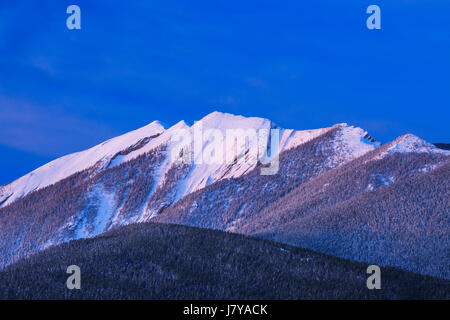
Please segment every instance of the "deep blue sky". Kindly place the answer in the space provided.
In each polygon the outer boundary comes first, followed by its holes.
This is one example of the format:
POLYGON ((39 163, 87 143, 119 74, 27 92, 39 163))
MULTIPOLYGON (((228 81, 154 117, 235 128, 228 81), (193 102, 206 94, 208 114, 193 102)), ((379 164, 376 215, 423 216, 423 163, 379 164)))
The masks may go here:
POLYGON ((24 1, 1 1, 0 15, 0 184, 7 183, 50 160, 62 155, 89 147, 106 139, 139 127, 157 119, 170 125, 182 119, 191 122, 214 110, 269 118, 286 128, 304 129, 328 126, 338 122, 345 122, 363 127, 379 140, 386 142, 404 133, 411 132, 429 141, 450 142, 448 121, 450 112, 450 0, 330 1, 223 1, 219 0, 199 1, 142 1, 80 0, 24 1), (80 5, 82 13, 82 30, 72 32, 66 28, 66 7, 71 4, 80 5), (380 5, 382 14, 382 30, 372 32, 366 28, 366 7, 371 4, 380 5))

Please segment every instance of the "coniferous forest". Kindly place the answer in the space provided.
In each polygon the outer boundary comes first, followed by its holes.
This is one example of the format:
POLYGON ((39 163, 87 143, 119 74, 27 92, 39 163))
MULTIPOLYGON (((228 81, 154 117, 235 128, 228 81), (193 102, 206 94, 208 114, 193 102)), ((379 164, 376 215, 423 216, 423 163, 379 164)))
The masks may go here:
POLYGON ((450 281, 416 274, 391 267, 382 268, 382 290, 368 290, 366 284, 367 277, 366 270, 368 265, 354 262, 274 242, 218 231, 168 224, 142 223, 123 227, 91 239, 75 240, 43 251, 11 265, 0 273, 0 299, 448 299, 450 281), (78 265, 81 271, 81 289, 68 290, 66 286, 67 266, 78 265))

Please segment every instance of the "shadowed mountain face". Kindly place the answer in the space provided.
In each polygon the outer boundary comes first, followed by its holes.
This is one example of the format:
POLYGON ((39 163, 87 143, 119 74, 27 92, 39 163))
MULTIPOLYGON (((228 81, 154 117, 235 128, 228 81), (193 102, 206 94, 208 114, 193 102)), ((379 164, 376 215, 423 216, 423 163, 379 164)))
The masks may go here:
MULTIPOLYGON (((375 261, 381 265, 394 265, 407 270, 449 278, 449 220, 448 209, 450 204, 449 183, 450 162, 429 174, 404 178, 396 183, 368 192, 362 192, 349 196, 339 193, 340 189, 328 189, 326 193, 329 197, 311 192, 311 188, 317 192, 321 182, 315 181, 303 186, 263 211, 259 217, 249 220, 238 232, 255 235, 359 261, 375 261), (320 209, 314 208, 319 200, 321 202, 320 209), (418 193, 417 186, 421 186, 424 190, 418 193), (303 196, 295 197, 301 194, 310 196, 309 200, 303 196), (335 196, 341 199, 337 202, 335 196), (276 207, 281 210, 274 211, 276 207)), ((357 180, 349 174, 349 178, 357 180)))
MULTIPOLYGON (((195 130, 182 122, 167 130, 155 121, 150 125, 104 143, 85 151, 58 159, 7 186, 0 187, 0 269, 41 250, 75 239, 90 238, 125 225, 149 221, 188 225, 258 236, 354 260, 381 265, 390 265, 420 273, 449 279, 449 218, 448 211, 450 195, 449 176, 450 152, 439 149, 412 135, 406 135, 382 146, 361 129, 342 124, 322 129, 299 131, 280 129, 280 167, 276 175, 261 175, 261 163, 246 163, 243 159, 216 165, 170 162, 170 156, 174 148, 171 135, 176 129, 195 130)), ((229 127, 268 129, 275 127, 268 119, 247 118, 214 112, 203 119, 205 128, 218 128, 224 132, 229 127)))
POLYGON ((450 150, 450 144, 448 143, 433 143, 436 147, 441 149, 444 150, 450 150))
POLYGON ((420 275, 388 267, 381 269, 382 290, 368 290, 366 284, 366 265, 281 244, 240 235, 176 225, 144 223, 119 228, 92 239, 72 241, 46 250, 10 266, 0 272, 0 299, 448 299, 449 281, 420 275), (75 264, 81 268, 81 290, 70 290, 66 289, 67 267, 75 264))
MULTIPOLYGON (((297 183, 284 184, 275 179, 266 180, 257 175, 224 181, 208 187, 182 199, 154 220, 160 222, 177 223, 232 231, 261 237, 287 243, 354 260, 394 266, 421 273, 450 278, 448 267, 450 263, 448 252, 449 244, 450 170, 449 156, 440 153, 392 152, 399 144, 393 143, 381 147, 343 165, 327 170, 297 183), (228 197, 235 193, 239 193, 240 197, 228 197)), ((296 178, 304 175, 307 170, 297 169, 296 178)), ((285 153, 281 158, 283 163, 290 163, 285 153)), ((303 159, 297 152, 294 157, 301 163, 303 159)), ((313 168, 307 163, 306 168, 313 168)))

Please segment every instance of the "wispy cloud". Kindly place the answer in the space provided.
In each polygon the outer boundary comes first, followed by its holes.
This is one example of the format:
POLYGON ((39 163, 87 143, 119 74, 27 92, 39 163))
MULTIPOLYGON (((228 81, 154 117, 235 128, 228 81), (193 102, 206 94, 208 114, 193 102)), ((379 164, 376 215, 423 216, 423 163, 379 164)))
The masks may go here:
POLYGON ((268 88, 268 84, 262 78, 258 77, 247 77, 246 80, 247 83, 253 87, 261 88, 265 89, 268 88))
POLYGON ((88 120, 78 116, 65 113, 57 107, 41 106, 22 100, 6 97, 0 95, 0 144, 41 155, 46 155, 57 156, 76 151, 90 146, 116 134, 109 128, 98 121, 88 120))

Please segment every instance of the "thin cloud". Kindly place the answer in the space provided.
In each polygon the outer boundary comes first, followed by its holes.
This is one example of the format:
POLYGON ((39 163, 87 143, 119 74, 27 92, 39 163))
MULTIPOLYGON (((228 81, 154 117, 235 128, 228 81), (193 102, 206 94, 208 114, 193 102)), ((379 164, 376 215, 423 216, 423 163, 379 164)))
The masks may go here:
POLYGON ((0 144, 12 147, 21 150, 41 155, 52 155, 57 156, 76 151, 91 146, 117 134, 105 126, 98 122, 81 118, 74 115, 64 113, 56 107, 45 107, 33 104, 26 101, 0 96, 0 144))

